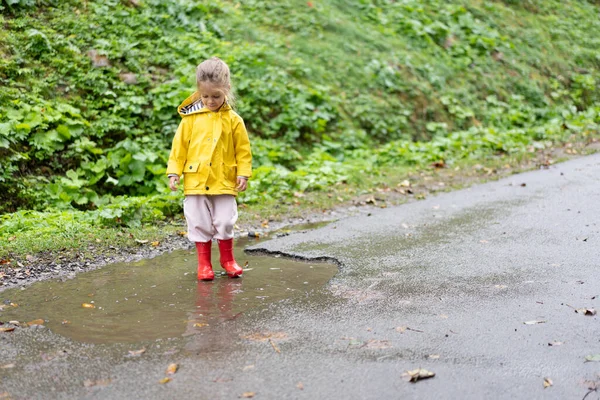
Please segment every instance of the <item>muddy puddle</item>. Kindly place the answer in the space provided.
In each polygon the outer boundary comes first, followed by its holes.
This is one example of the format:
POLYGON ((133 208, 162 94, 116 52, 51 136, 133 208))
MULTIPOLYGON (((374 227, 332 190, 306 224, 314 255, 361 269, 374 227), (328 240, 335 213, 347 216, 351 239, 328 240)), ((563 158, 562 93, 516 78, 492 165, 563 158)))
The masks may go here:
POLYGON ((242 249, 249 244, 247 240, 237 240, 235 252, 237 262, 246 269, 241 279, 232 279, 220 274, 217 245, 213 244, 213 266, 217 277, 211 282, 198 282, 196 278, 196 253, 191 250, 182 250, 133 263, 117 263, 92 271, 78 274, 75 278, 62 281, 53 280, 35 283, 24 289, 11 289, 0 293, 0 322, 12 321, 41 323, 56 333, 80 342, 95 343, 127 343, 192 335, 229 320, 234 319, 246 311, 320 288, 337 273, 337 267, 331 264, 298 262, 278 257, 246 255, 242 249))

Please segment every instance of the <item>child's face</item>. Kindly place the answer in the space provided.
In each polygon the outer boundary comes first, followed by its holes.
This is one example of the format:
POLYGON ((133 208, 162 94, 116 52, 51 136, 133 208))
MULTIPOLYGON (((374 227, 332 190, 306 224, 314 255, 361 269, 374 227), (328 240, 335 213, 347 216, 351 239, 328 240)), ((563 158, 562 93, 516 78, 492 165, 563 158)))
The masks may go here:
POLYGON ((203 105, 211 111, 217 111, 223 104, 225 100, 225 96, 223 91, 220 87, 210 83, 203 83, 199 85, 199 91, 203 105))

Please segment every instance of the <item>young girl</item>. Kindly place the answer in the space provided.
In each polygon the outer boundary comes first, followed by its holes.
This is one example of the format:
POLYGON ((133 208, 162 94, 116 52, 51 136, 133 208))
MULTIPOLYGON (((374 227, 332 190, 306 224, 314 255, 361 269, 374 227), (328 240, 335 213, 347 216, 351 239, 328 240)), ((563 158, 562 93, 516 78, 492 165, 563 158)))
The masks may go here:
POLYGON ((174 137, 167 168, 171 190, 176 191, 182 172, 184 177, 184 213, 188 227, 188 239, 196 244, 198 256, 198 280, 214 280, 214 275, 211 262, 211 246, 213 238, 217 239, 220 252, 220 263, 230 278, 242 276, 242 270, 236 262, 233 255, 233 228, 238 216, 235 195, 247 189, 247 181, 251 174, 251 151, 247 132, 242 118, 231 109, 233 99, 229 68, 226 63, 215 57, 202 62, 196 69, 197 91, 189 97, 177 108, 182 120, 174 137))

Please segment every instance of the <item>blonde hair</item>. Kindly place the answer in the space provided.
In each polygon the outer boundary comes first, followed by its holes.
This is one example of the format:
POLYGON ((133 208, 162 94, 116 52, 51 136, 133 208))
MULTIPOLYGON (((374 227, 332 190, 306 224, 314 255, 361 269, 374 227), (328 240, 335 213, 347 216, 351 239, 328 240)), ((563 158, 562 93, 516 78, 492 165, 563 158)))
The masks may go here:
POLYGON ((196 80, 198 88, 203 83, 209 83, 218 87, 224 94, 230 106, 233 107, 235 103, 235 96, 231 85, 230 70, 228 66, 224 61, 217 57, 213 57, 206 60, 199 64, 196 71, 196 80))

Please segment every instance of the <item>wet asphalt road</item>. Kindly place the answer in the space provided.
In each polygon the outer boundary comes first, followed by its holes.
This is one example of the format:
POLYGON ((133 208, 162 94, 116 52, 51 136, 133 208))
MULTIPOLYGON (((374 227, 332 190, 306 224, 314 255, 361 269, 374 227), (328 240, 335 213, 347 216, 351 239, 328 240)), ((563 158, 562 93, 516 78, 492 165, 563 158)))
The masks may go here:
MULTIPOLYGON (((600 386, 600 362, 585 362, 585 356, 600 354, 600 317, 577 314, 573 308, 600 308, 600 275, 598 249, 600 222, 600 155, 594 155, 536 171, 394 208, 372 210, 371 214, 350 217, 313 231, 299 233, 254 245, 252 251, 337 260, 341 270, 326 286, 310 288, 306 294, 253 309, 195 335, 153 342, 101 345, 83 344, 63 338, 46 329, 20 329, 0 336, 0 366, 13 363, 15 367, 0 369, 0 395, 15 399, 78 398, 101 399, 235 399, 240 398, 285 399, 582 399, 596 380, 600 386), (403 381, 402 372, 421 367, 436 373, 434 378, 414 383, 403 381), (170 362, 180 365, 168 384, 158 384, 170 362), (147 352, 138 357, 127 357, 128 351, 145 347, 147 352), (549 378, 554 385, 544 389, 544 378, 549 378)), ((600 392, 591 392, 586 399, 600 399, 600 392)))

